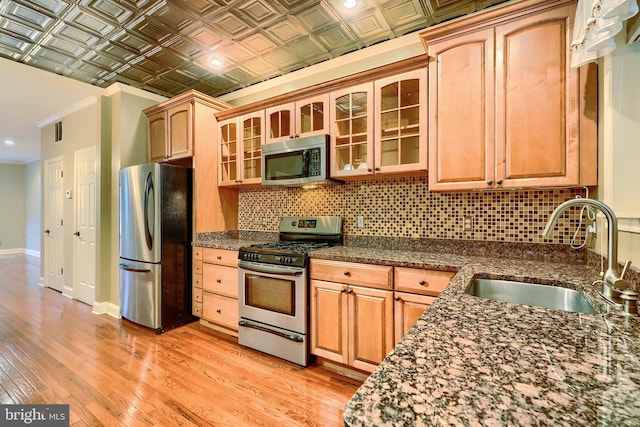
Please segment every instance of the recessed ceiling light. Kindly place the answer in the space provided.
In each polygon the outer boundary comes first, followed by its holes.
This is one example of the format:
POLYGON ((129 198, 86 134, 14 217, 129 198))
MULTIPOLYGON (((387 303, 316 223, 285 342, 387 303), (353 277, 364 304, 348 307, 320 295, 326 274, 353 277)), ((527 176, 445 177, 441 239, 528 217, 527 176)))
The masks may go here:
POLYGON ((211 59, 211 64, 216 67, 218 67, 222 65, 222 61, 216 58, 212 58, 214 59, 211 59))
POLYGON ((356 0, 345 0, 344 2, 344 6, 349 9, 354 8, 356 5, 356 0))
POLYGON ((6 140, 4 141, 5 145, 11 146, 15 145, 15 142, 11 140, 6 140))

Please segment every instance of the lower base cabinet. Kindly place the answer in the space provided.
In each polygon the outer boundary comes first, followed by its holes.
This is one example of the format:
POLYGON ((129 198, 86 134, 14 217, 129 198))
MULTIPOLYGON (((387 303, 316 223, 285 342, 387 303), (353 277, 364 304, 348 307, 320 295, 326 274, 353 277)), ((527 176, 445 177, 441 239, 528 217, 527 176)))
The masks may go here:
POLYGON ((416 321, 435 300, 435 297, 414 294, 403 292, 395 292, 394 299, 394 306, 395 344, 397 344, 413 325, 416 321))

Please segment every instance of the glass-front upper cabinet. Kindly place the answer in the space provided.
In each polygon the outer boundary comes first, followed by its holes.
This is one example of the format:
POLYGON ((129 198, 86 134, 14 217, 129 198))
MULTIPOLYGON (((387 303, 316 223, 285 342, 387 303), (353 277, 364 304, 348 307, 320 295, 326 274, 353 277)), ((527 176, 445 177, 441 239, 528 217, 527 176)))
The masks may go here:
POLYGON ((220 150, 219 163, 219 179, 218 181, 220 185, 237 185, 238 177, 238 117, 219 122, 219 146, 220 150))
POLYGON ((219 186, 235 186, 261 183, 261 165, 262 145, 264 141, 264 110, 253 113, 247 114, 237 118, 233 118, 219 123, 220 141, 220 159, 219 186))
POLYGON ((427 111, 426 68, 424 68, 375 81, 375 173, 400 173, 427 170, 427 111))
POLYGON ((265 110, 266 120, 266 143, 281 141, 285 139, 290 139, 328 133, 329 121, 329 114, 328 110, 329 100, 329 94, 323 94, 317 96, 295 102, 268 108, 265 110))
POLYGON ((367 83, 332 92, 330 97, 331 101, 330 117, 331 157, 330 173, 332 177, 354 177, 372 174, 374 166, 373 161, 373 139, 374 120, 373 83, 367 83))

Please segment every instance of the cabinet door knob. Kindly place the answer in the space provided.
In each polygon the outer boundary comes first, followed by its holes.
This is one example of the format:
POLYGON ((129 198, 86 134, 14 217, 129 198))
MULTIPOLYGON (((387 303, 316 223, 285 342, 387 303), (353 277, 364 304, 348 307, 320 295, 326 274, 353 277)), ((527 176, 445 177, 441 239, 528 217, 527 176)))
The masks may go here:
POLYGON ((344 289, 343 287, 341 290, 341 293, 345 293, 346 291, 345 287, 344 289))
POLYGON ((348 271, 344 271, 343 273, 345 276, 349 276, 352 274, 348 271))
POLYGON ((350 289, 347 291, 347 293, 352 294, 354 294, 354 291, 350 289))
POLYGON ((393 299, 396 301, 400 301, 402 299, 398 296, 397 296, 393 299))
POLYGON ((496 184, 498 185, 502 185, 503 181, 504 180, 500 179, 498 180, 497 180, 496 184))
POLYGON ((221 283, 221 279, 217 278, 219 279, 216 279, 217 284, 218 283, 221 283))
POLYGON ((374 170, 376 171, 380 171, 380 168, 379 167, 375 167, 374 170))
POLYGON ((217 259, 220 260, 222 259, 221 255, 216 256, 217 259))
POLYGON ((493 186, 493 180, 488 180, 487 183, 487 185, 491 186, 492 184, 493 186))
POLYGON ((419 285, 423 286, 427 283, 423 280, 421 280, 417 283, 419 283, 419 285))
POLYGON ((367 168, 367 172, 372 172, 372 169, 371 168, 367 168))

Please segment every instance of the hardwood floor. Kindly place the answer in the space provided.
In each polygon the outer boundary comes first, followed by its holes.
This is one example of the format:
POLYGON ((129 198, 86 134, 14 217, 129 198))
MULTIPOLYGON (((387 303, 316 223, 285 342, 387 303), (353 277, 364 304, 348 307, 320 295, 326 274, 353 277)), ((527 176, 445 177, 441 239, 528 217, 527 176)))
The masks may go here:
POLYGON ((340 376, 316 365, 303 369, 298 366, 238 345, 236 339, 209 329, 196 322, 158 335, 125 321, 120 321, 109 316, 92 314, 90 306, 70 299, 51 289, 37 286, 40 259, 25 255, 0 255, 0 404, 70 404, 70 424, 74 426, 95 425, 119 426, 178 425, 215 426, 342 426, 342 407, 359 386, 359 381, 340 376))

